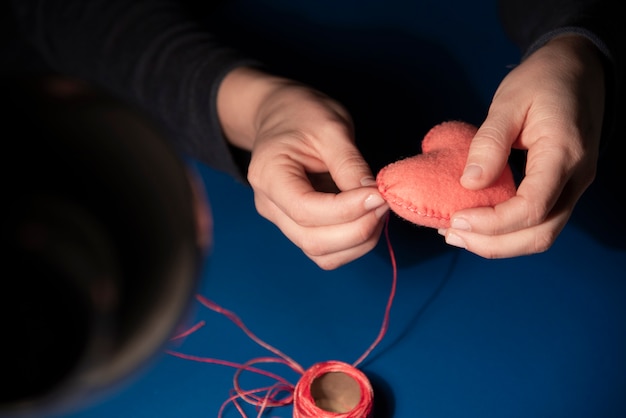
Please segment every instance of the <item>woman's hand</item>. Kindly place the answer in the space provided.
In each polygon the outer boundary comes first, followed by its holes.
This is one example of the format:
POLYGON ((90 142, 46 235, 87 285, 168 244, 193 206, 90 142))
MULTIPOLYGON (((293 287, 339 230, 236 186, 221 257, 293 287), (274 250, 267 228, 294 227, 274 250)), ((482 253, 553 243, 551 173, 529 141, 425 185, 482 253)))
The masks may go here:
POLYGON ((570 217, 577 201, 595 178, 604 111, 605 91, 603 66, 598 51, 588 40, 577 35, 568 35, 555 38, 536 51, 505 77, 496 92, 486 119, 473 139, 461 183, 467 189, 481 189, 496 179, 506 163, 512 147, 527 150, 525 174, 515 197, 492 208, 466 209, 453 214, 450 228, 439 231, 450 245, 461 247, 486 258, 503 258, 543 252, 550 248, 570 217))
POLYGON ((256 209, 260 214, 272 222, 311 259, 323 269, 334 269, 367 253, 377 244, 383 225, 383 217, 389 208, 378 192, 373 174, 354 143, 352 122, 348 113, 340 104, 317 91, 292 81, 267 75, 252 69, 240 68, 230 73, 223 82, 218 97, 218 110, 225 134, 233 144, 252 152, 247 178, 254 191, 256 209))

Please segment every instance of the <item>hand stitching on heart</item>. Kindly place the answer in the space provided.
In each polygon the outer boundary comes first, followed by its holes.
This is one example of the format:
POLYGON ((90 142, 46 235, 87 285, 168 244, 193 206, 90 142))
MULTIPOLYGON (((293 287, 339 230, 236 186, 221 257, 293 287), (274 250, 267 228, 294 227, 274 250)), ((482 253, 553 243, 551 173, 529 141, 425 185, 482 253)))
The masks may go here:
POLYGON ((480 190, 467 190, 459 183, 463 173, 471 141, 477 131, 476 127, 468 123, 459 121, 448 121, 435 126, 426 134, 422 143, 422 153, 390 164, 381 169, 377 176, 378 189, 394 213, 403 218, 418 225, 434 228, 448 228, 450 224, 450 216, 459 210, 474 207, 493 206, 515 196, 516 188, 510 167, 508 163, 498 180, 488 187, 480 190))

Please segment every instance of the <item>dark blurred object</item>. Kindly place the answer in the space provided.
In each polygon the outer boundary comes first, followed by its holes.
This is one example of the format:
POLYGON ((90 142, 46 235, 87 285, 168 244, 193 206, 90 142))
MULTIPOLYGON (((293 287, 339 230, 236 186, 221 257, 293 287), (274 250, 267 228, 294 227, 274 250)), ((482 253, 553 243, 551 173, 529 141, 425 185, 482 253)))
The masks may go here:
MULTIPOLYGON (((186 165, 160 136, 159 130, 135 110, 80 82, 57 77, 28 80, 7 78, 3 79, 2 144, 2 278, 0 282, 0 306, 2 341, 0 352, 0 416, 37 416, 81 407, 112 390, 149 363, 180 324, 190 304, 208 248, 207 229, 199 230, 197 213, 199 200, 186 165)), ((203 213, 205 228, 209 213, 203 213)))

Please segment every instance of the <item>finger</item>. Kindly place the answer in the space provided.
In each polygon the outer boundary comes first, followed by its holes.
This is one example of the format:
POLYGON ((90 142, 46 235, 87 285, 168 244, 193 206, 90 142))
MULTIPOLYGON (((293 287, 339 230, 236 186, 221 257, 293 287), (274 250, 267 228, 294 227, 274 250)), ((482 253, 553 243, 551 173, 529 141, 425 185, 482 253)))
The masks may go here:
POLYGON ((380 226, 387 210, 386 205, 351 222, 329 226, 328 225, 305 227, 297 223, 287 216, 275 205, 268 201, 266 217, 278 227, 284 235, 311 257, 318 256, 323 256, 363 245, 369 242, 377 242, 380 234, 380 226))
POLYGON ((357 219, 387 204, 380 195, 376 187, 363 187, 339 193, 326 193, 315 191, 307 175, 302 168, 294 165, 288 160, 286 164, 276 163, 266 176, 274 181, 265 182, 266 187, 255 187, 255 201, 258 213, 273 221, 269 211, 271 207, 266 204, 270 202, 278 207, 280 211, 299 225, 307 227, 343 224, 357 219))
POLYGON ((320 151, 321 159, 325 162, 332 177, 339 189, 343 191, 350 190, 364 186, 374 186, 376 182, 369 166, 361 154, 352 141, 348 140, 344 135, 338 133, 334 135, 329 135, 328 140, 333 146, 324 146, 320 151))
POLYGON ((445 233, 445 241, 450 245, 466 249, 471 252, 487 259, 495 259, 515 257, 545 252, 549 249, 564 226, 567 219, 566 217, 559 217, 548 223, 514 232, 507 234, 492 236, 484 235, 471 232, 448 229, 445 233))
POLYGON ((461 210, 452 215, 450 224, 453 229, 461 229, 477 233, 489 235, 500 235, 527 228, 540 224, 549 215, 569 178, 569 174, 565 167, 564 154, 555 150, 546 148, 541 150, 533 149, 529 151, 526 175, 520 184, 514 197, 492 208, 476 208, 461 210))
POLYGON ((318 256, 312 255, 305 252, 306 255, 320 267, 325 270, 332 270, 349 263, 361 257, 371 251, 377 244, 380 238, 384 226, 384 222, 380 222, 377 228, 371 238, 363 243, 346 249, 318 256))
MULTIPOLYGON (((314 256, 306 255, 321 268, 325 270, 331 270, 336 269, 357 259, 363 256, 372 250, 376 245, 378 240, 376 239, 358 246, 334 253, 321 256, 314 256)), ((381 233, 382 231, 382 225, 381 227, 381 233)))
POLYGON ((335 269, 352 261, 364 255, 375 247, 380 237, 384 223, 384 217, 388 210, 385 206, 372 213, 368 214, 362 218, 349 224, 330 227, 320 227, 306 228, 297 224, 284 215, 278 208, 274 206, 275 213, 268 216, 274 219, 273 223, 278 227, 285 236, 289 239, 322 269, 327 270, 335 269))
POLYGON ((464 171, 460 180, 463 187, 472 190, 477 190, 487 187, 499 178, 508 160, 511 148, 521 131, 524 118, 524 113, 500 99, 494 99, 491 109, 486 119, 479 128, 471 143, 464 171))
POLYGON ((446 230, 440 230, 439 233, 445 236, 446 242, 451 245, 464 248, 476 254, 486 258, 505 258, 544 252, 551 247, 571 216, 574 207, 581 195, 579 185, 573 180, 564 189, 560 198, 544 221, 534 226, 499 235, 488 235, 450 228, 446 230))

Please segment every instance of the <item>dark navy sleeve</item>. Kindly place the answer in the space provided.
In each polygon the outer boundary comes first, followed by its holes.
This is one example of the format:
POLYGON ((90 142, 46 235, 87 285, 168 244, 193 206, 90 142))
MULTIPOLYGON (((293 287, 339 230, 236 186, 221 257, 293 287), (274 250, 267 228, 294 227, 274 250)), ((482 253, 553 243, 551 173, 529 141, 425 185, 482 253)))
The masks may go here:
POLYGON ((607 96, 603 136, 603 147, 605 147, 609 137, 613 135, 616 120, 620 119, 616 115, 624 106, 623 99, 625 91, 624 83, 626 68, 626 14, 618 1, 610 0, 498 0, 500 18, 504 29, 510 38, 520 49, 523 59, 555 37, 562 34, 575 33, 587 38, 596 45, 604 61, 607 96))
POLYGON ((157 0, 14 0, 12 6, 19 32, 34 48, 52 70, 89 81, 136 105, 158 121, 180 151, 212 167, 242 179, 243 173, 236 161, 236 154, 223 135, 217 113, 216 97, 219 85, 226 74, 235 67, 259 64, 223 45, 181 4, 175 1, 157 0))

